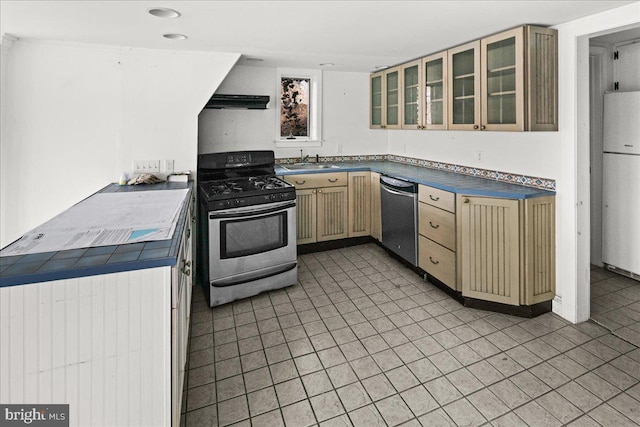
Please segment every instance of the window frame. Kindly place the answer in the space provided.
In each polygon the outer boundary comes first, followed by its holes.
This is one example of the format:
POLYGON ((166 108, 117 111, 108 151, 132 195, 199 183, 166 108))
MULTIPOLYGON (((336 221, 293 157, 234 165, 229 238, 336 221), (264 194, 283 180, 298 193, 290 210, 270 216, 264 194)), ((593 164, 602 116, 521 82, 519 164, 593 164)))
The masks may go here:
POLYGON ((311 69, 277 68, 276 91, 275 137, 274 141, 277 147, 315 147, 322 146, 322 70, 311 69), (281 128, 281 96, 282 78, 310 79, 309 96, 309 137, 297 137, 293 140, 289 139, 285 136, 280 136, 281 128))

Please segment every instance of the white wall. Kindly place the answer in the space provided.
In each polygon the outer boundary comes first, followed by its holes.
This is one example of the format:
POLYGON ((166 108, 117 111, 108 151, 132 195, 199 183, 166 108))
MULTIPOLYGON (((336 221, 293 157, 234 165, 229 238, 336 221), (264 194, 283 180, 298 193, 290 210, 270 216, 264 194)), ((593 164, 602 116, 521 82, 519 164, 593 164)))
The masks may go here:
POLYGON ((116 182, 122 171, 132 172, 133 160, 175 160, 175 170, 195 169, 197 150, 197 114, 238 59, 239 54, 162 51, 18 39, 10 48, 6 57, 6 77, 3 71, 3 106, 9 110, 3 113, 1 150, 2 158, 2 193, 0 246, 6 245, 25 232, 47 220, 111 182, 116 182))
MULTIPOLYGON (((256 149, 274 150, 277 158, 300 156, 300 148, 276 148, 274 142, 276 134, 276 121, 275 98, 279 95, 275 68, 236 66, 218 88, 217 93, 235 94, 270 95, 271 101, 267 110, 203 110, 199 117, 199 152, 204 153, 208 152, 256 149)), ((387 150, 387 137, 385 132, 373 131, 368 128, 368 116, 369 78, 367 73, 336 72, 323 71, 323 135, 324 141, 321 147, 309 147, 304 149, 305 154, 325 156, 367 154, 385 154, 387 150)))

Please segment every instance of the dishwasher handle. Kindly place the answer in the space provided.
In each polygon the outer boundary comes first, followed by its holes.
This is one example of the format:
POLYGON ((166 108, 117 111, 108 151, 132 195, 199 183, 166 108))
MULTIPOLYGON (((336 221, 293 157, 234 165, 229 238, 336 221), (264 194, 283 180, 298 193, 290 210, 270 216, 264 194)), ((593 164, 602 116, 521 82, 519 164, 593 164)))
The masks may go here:
POLYGON ((414 193, 403 191, 398 191, 390 188, 382 184, 381 183, 380 189, 394 195, 411 198, 416 198, 416 194, 414 193))
POLYGON ((392 189, 399 192, 408 193, 417 193, 417 184, 411 182, 382 175, 380 178, 381 187, 384 187, 388 189, 392 189))

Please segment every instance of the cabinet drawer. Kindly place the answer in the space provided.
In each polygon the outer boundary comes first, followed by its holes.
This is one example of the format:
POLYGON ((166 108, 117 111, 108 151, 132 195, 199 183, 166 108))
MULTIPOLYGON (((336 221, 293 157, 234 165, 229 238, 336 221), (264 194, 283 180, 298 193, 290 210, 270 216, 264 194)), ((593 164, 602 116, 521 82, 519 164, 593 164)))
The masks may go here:
POLYGON ((344 186, 348 185, 348 172, 338 172, 336 173, 323 173, 311 174, 289 175, 283 176, 283 179, 287 182, 294 185, 298 189, 344 186))
POLYGON ((455 219, 455 214, 424 203, 419 203, 419 233, 424 236, 455 252, 456 248, 455 219))
POLYGON ((447 211, 455 213, 455 194, 450 192, 427 186, 423 185, 419 185, 419 190, 418 197, 420 201, 447 211))
POLYGON ((423 236, 419 236, 419 267, 453 289, 456 289, 456 270, 455 253, 448 249, 430 240, 423 236))

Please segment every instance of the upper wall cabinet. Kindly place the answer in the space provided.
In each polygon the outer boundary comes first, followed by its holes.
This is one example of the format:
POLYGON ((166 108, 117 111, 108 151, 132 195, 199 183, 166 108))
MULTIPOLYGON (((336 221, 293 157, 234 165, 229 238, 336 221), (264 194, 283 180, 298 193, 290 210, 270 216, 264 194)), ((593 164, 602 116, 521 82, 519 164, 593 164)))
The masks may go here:
POLYGON ((401 71, 403 94, 402 112, 401 113, 402 120, 401 129, 422 129, 423 123, 421 111, 422 97, 423 93, 422 88, 422 62, 419 60, 401 66, 401 71))
MULTIPOLYGON (((533 26, 523 26, 472 42, 399 66, 402 101, 401 128, 406 129, 496 130, 507 131, 557 131, 557 30, 533 26)), ((373 120, 374 94, 372 82, 372 127, 377 127, 373 120)), ((384 105, 380 107, 382 115, 385 109, 384 105)), ((397 72, 397 67, 388 71, 397 72)), ((383 87, 380 93, 386 93, 383 87)))
POLYGON ((371 75, 370 82, 371 95, 370 100, 370 128, 393 129, 400 129, 401 98, 400 83, 401 78, 400 71, 400 67, 395 67, 371 75))
POLYGON ((448 124, 447 73, 448 69, 447 64, 447 52, 442 52, 422 59, 422 71, 424 78, 423 82, 422 113, 423 120, 422 125, 422 129, 447 129, 448 124))

